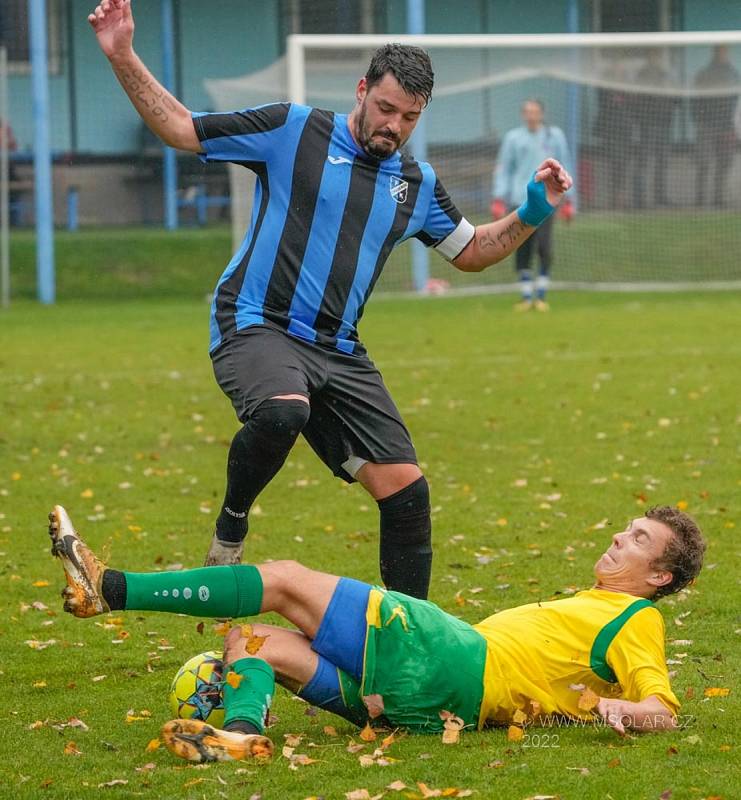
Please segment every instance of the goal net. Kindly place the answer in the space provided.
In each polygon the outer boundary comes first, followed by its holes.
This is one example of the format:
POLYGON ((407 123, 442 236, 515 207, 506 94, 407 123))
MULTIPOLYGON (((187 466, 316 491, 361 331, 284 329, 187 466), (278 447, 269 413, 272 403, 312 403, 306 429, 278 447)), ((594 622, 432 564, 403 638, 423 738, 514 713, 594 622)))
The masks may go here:
MULTIPOLYGON (((474 223, 491 221, 491 203, 505 135, 523 125, 521 112, 524 100, 538 100, 544 108, 545 147, 560 128, 567 141, 567 162, 576 184, 572 199, 575 213, 571 221, 558 218, 554 226, 551 276, 556 285, 634 289, 741 285, 741 61, 741 32, 707 33, 534 35, 520 36, 339 36, 303 35, 289 37, 287 57, 259 73, 230 80, 208 81, 208 88, 218 108, 239 108, 285 99, 342 112, 352 109, 356 82, 364 73, 374 49, 389 40, 419 45, 430 52, 435 73, 433 100, 424 115, 425 152, 460 211, 474 223)), ((435 254, 429 254, 429 290, 506 291, 516 279, 513 258, 475 275, 459 273, 435 254)), ((379 284, 379 290, 402 291, 413 289, 411 248, 408 243, 394 250, 379 284)), ((241 168, 234 168, 235 232, 245 231, 251 188, 241 168)), ((532 268, 538 270, 538 255, 534 251, 532 268)))

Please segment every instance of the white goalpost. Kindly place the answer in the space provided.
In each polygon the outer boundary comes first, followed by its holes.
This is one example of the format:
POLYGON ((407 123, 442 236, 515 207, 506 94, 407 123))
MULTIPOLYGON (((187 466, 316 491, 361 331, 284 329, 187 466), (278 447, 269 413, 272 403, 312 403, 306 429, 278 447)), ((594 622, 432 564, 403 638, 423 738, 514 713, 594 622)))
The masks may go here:
MULTIPOLYGON (((521 124, 520 109, 524 99, 535 98, 545 103, 546 125, 561 128, 566 135, 576 184, 574 221, 555 223, 552 275, 556 286, 624 290, 741 287, 741 109, 741 31, 622 34, 490 35, 290 35, 285 59, 258 73, 228 81, 208 81, 208 88, 220 108, 240 108, 283 99, 347 113, 352 107, 357 79, 364 73, 374 49, 390 41, 421 46, 431 54, 436 84, 430 107, 425 111, 427 156, 459 208, 474 223, 489 221, 494 171, 504 134, 521 124)), ((466 292, 511 290, 515 271, 505 263, 475 275, 461 275, 433 254, 430 259, 431 286, 466 292)), ((411 258, 407 244, 394 251, 379 283, 379 291, 406 291, 412 289, 411 258)), ((241 179, 232 182, 237 196, 250 191, 241 179)), ((234 229, 242 235, 248 223, 235 219, 234 229)))

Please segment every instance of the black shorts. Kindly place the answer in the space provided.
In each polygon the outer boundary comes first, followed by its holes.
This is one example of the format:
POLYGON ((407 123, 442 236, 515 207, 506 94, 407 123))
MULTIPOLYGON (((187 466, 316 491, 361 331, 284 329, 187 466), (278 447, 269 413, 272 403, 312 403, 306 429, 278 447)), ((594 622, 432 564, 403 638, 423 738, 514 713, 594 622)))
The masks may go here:
POLYGON ((378 370, 367 356, 350 355, 306 342, 281 331, 264 326, 255 326, 241 331, 233 336, 212 354, 213 369, 219 386, 230 399, 240 421, 245 422, 263 401, 279 395, 298 394, 309 398, 311 414, 302 434, 322 461, 338 476, 351 483, 355 479, 342 466, 352 456, 374 463, 418 463, 410 436, 378 370))

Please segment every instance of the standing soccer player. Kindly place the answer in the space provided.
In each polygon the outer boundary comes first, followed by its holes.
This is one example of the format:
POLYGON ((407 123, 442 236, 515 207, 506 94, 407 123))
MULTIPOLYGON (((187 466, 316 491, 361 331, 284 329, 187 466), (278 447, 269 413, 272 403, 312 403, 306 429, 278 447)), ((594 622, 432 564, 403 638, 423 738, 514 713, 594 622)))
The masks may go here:
MULTIPOLYGON (((529 180, 544 159, 555 158, 563 164, 569 163, 568 149, 565 136, 561 129, 544 123, 544 105, 540 100, 528 99, 522 104, 521 111, 523 125, 508 132, 503 139, 494 175, 493 198, 491 206, 492 215, 495 220, 503 219, 526 200, 526 187, 529 180)), ((517 250, 515 264, 520 283, 521 299, 514 308, 519 311, 526 311, 532 308, 538 311, 548 311, 546 296, 553 257, 552 237, 553 219, 552 214, 540 225, 535 233, 517 250), (533 282, 533 275, 530 266, 534 249, 537 249, 540 265, 537 280, 533 282)), ((561 216, 568 221, 573 217, 574 210, 572 201, 567 199, 561 207, 561 216)))
POLYGON ((205 564, 211 565, 240 563, 250 507, 282 465, 300 432, 335 476, 360 483, 378 503, 380 514, 380 570, 385 586, 417 597, 427 596, 432 558, 429 492, 407 429, 378 372, 359 341, 356 325, 392 247, 413 236, 435 249, 462 271, 477 271, 506 257, 549 217, 572 181, 557 160, 543 161, 521 207, 497 223, 475 227, 458 212, 430 165, 401 155, 398 150, 408 139, 432 93, 433 75, 428 55, 418 48, 390 45, 380 48, 357 86, 355 106, 349 116, 284 102, 225 114, 192 113, 158 83, 133 50, 134 24, 129 0, 106 0, 88 17, 101 48, 138 113, 155 134, 172 147, 199 154, 204 161, 231 161, 257 173, 251 228, 218 282, 212 307, 210 350, 217 382, 230 399, 243 426, 235 435, 228 456, 226 494, 205 564))

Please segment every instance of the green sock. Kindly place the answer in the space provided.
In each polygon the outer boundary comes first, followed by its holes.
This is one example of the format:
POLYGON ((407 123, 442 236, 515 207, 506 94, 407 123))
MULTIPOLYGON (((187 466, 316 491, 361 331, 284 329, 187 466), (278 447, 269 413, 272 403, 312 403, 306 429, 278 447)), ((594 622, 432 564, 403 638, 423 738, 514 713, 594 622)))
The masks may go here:
POLYGON ((125 609, 171 612, 203 617, 244 617, 258 614, 262 605, 263 588, 262 579, 257 567, 250 565, 233 565, 229 566, 214 566, 174 572, 144 573, 122 572, 126 582, 125 609))
POLYGON ((247 721, 254 725, 260 733, 264 732, 266 718, 275 689, 275 677, 273 668, 265 661, 256 657, 246 657, 238 660, 229 667, 224 676, 223 696, 225 713, 224 728, 236 720, 247 721), (229 678, 230 672, 242 677, 239 682, 230 683, 229 678))

